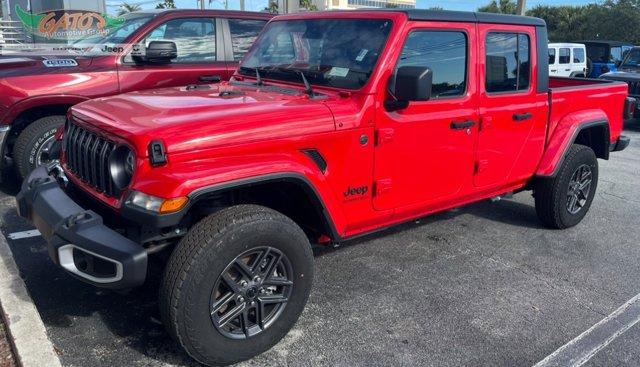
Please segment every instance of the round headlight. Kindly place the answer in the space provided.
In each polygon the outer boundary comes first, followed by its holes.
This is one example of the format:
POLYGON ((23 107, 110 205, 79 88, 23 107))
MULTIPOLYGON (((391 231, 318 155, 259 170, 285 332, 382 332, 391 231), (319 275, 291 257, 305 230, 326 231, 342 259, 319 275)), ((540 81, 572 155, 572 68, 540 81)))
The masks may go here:
POLYGON ((111 154, 109 160, 109 168, 112 180, 118 189, 122 190, 128 187, 132 179, 135 167, 135 153, 125 146, 118 146, 111 154))

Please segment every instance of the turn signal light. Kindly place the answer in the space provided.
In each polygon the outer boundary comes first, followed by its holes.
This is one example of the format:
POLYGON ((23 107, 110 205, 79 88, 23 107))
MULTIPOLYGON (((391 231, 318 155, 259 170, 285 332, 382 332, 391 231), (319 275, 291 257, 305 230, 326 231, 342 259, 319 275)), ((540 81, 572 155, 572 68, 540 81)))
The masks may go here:
POLYGON ((179 198, 168 199, 163 202, 159 210, 160 215, 161 214, 165 214, 175 212, 180 210, 186 205, 188 201, 188 197, 177 197, 179 198))

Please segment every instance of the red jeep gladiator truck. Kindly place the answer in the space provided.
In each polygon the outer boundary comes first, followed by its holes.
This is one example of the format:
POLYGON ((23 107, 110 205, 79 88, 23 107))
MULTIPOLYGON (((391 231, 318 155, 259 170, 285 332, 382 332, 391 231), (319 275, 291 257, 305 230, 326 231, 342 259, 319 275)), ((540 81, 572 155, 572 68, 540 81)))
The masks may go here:
POLYGON ((296 322, 308 298, 314 275, 311 245, 336 243, 454 207, 523 190, 533 190, 539 219, 550 228, 568 228, 581 222, 594 199, 598 176, 597 158, 608 159, 610 152, 624 149, 630 140, 621 135, 623 119, 633 108, 624 83, 600 80, 548 78, 546 23, 536 18, 475 13, 413 10, 360 10, 287 15, 274 18, 265 28, 230 82, 188 89, 182 87, 130 93, 86 102, 73 107, 58 141, 62 148, 61 161, 37 168, 25 181, 17 199, 20 215, 34 223, 48 243, 51 259, 77 278, 97 286, 112 288, 136 287, 145 281, 149 256, 164 251, 170 254, 161 281, 159 301, 164 324, 185 350, 199 362, 211 365, 232 363, 255 356, 278 342, 296 322))
POLYGON ((205 10, 138 11, 125 15, 123 23, 104 37, 94 36, 64 47, 70 51, 68 56, 42 57, 6 56, 0 57, 0 159, 0 169, 7 157, 13 160, 21 177, 25 177, 34 168, 50 160, 50 150, 55 131, 64 124, 66 112, 72 105, 94 98, 138 90, 208 83, 218 80, 228 80, 237 67, 238 63, 272 15, 263 13, 205 10), (147 49, 144 57, 132 56, 132 45, 144 45, 147 49), (162 54, 168 46, 174 53, 162 54))

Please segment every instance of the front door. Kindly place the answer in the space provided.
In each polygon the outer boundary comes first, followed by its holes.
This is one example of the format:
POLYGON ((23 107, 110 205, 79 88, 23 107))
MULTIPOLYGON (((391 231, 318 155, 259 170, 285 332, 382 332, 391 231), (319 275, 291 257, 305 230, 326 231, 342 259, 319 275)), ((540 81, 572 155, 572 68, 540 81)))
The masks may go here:
POLYGON ((227 80, 233 72, 228 66, 225 57, 224 38, 221 31, 222 25, 221 20, 209 17, 193 17, 168 20, 151 31, 138 43, 142 46, 146 46, 152 41, 171 41, 177 44, 178 57, 168 64, 135 63, 130 54, 123 57, 118 69, 121 93, 144 89, 148 89, 196 84, 206 84, 221 80, 227 80))
MULTIPOLYGON (((547 119, 546 104, 547 93, 538 94, 535 87, 535 66, 532 60, 536 60, 535 49, 535 31, 530 27, 508 26, 485 24, 479 24, 479 36, 481 43, 481 71, 480 86, 481 90, 479 98, 481 126, 478 136, 476 175, 474 181, 476 187, 485 187, 505 185, 521 178, 520 176, 535 171, 535 161, 544 142, 544 130, 547 119)), ((570 62, 570 49, 566 49, 565 61, 570 62)), ((563 52, 561 47, 559 61, 563 62, 563 52)))
MULTIPOLYGON (((475 24, 439 23, 415 24, 407 29, 405 42, 396 66, 427 66, 433 71, 432 98, 428 101, 414 101, 405 109, 393 112, 381 111, 376 118, 377 139, 375 153, 374 178, 375 182, 374 207, 377 211, 412 205, 429 205, 455 195, 467 184, 471 184, 473 173, 473 150, 478 118, 475 63, 476 55, 476 35, 475 24)), ((389 92, 386 98, 392 98, 389 92)), ((394 90, 391 84, 389 90, 394 90)))

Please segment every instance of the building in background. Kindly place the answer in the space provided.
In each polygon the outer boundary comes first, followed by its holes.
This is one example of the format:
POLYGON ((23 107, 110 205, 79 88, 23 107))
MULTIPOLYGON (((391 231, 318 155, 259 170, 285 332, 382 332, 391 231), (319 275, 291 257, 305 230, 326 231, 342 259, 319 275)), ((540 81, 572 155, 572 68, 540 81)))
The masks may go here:
POLYGON ((2 12, 2 16, 0 19, 0 45, 23 44, 42 42, 47 43, 51 42, 55 43, 66 42, 66 40, 46 40, 34 35, 27 31, 16 13, 16 6, 30 14, 34 15, 54 11, 62 11, 66 10, 81 11, 89 11, 103 14, 107 12, 106 4, 106 0, 0 0, 2 12))

